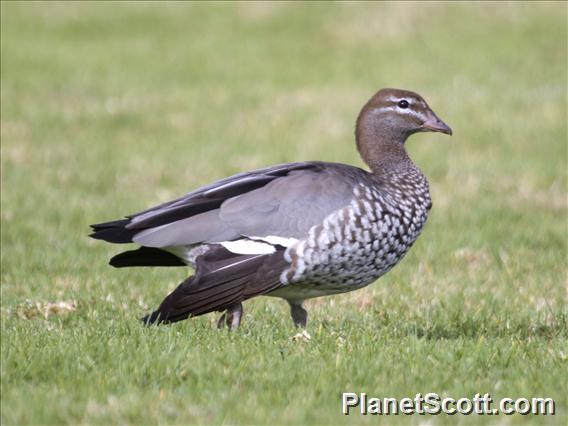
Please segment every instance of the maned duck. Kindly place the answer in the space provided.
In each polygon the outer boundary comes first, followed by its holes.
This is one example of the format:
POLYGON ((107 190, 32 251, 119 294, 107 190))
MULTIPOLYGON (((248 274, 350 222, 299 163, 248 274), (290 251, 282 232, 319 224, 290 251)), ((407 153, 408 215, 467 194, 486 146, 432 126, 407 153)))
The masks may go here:
POLYGON ((316 161, 283 164, 232 176, 191 192, 184 196, 119 220, 93 225, 91 237, 114 243, 137 243, 142 247, 113 256, 109 263, 116 267, 141 266, 193 266, 195 272, 166 297, 157 310, 143 318, 144 323, 170 323, 215 311, 223 312, 218 327, 238 328, 242 315, 242 302, 258 295, 276 296, 286 299, 290 305, 292 318, 297 326, 306 327, 307 313, 302 304, 305 299, 347 292, 369 285, 399 262, 420 234, 432 206, 427 179, 409 157, 405 148, 405 140, 415 132, 430 131, 452 134, 452 130, 433 112, 421 96, 407 90, 381 89, 363 106, 356 123, 356 141, 358 150, 371 172, 350 165, 316 161))

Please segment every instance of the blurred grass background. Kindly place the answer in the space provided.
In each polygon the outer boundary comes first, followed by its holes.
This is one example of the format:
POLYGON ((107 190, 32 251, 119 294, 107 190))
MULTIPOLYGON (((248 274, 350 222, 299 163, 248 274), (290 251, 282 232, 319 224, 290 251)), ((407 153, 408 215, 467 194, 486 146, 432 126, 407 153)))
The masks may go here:
POLYGON ((567 109, 567 6, 565 2, 459 3, 45 3, 1 2, 1 234, 2 424, 109 423, 284 423, 288 424, 417 423, 441 424, 566 423, 567 109), (112 270, 106 260, 122 249, 87 239, 88 225, 135 212, 230 174, 281 162, 317 159, 361 165, 353 144, 354 120, 361 106, 381 86, 417 90, 454 130, 454 136, 417 135, 407 143, 412 156, 431 181, 434 209, 424 233, 405 260, 379 282, 359 292, 309 302, 311 342, 296 341, 285 302, 260 298, 246 303, 244 327, 234 334, 217 332, 212 315, 169 327, 142 329, 136 319, 154 307, 188 272, 181 269, 112 270), (488 392, 494 397, 554 397, 557 403, 556 416, 365 417, 340 415, 340 395, 344 390, 398 398, 428 392, 458 398, 488 392), (58 311, 53 302, 65 302, 58 311))

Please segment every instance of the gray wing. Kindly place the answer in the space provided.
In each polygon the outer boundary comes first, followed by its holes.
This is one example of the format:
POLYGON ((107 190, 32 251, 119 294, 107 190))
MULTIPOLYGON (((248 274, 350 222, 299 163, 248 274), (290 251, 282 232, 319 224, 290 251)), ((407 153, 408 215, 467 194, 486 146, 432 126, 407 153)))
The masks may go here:
MULTIPOLYGON (((301 170, 317 167, 310 163, 289 163, 239 174, 223 179, 189 193, 179 198, 153 207, 142 212, 130 215, 122 219, 91 225, 93 232, 90 237, 114 243, 132 243, 134 236, 145 230, 161 230, 166 234, 166 230, 160 227, 187 219, 218 209, 225 200, 245 193, 261 187, 273 180, 286 175, 294 170, 301 170)), ((207 216, 201 216, 196 219, 204 225, 206 229, 200 229, 200 233, 204 237, 196 236, 193 240, 198 241, 205 239, 211 233, 210 229, 217 229, 220 224, 215 221, 215 214, 207 216)))
POLYGON ((121 228, 120 241, 112 242, 134 242, 147 247, 166 247, 235 240, 243 236, 254 237, 276 236, 286 238, 299 238, 305 235, 312 226, 322 222, 327 215, 349 204, 353 196, 354 176, 368 173, 358 168, 331 163, 310 162, 285 164, 233 176, 192 192, 183 197, 131 216, 124 220, 94 225, 95 232, 94 237, 112 241, 107 237, 113 224, 121 223, 114 228, 121 228))
POLYGON ((223 203, 219 212, 219 219, 225 224, 245 236, 254 237, 276 236, 287 238, 300 238, 305 237, 312 226, 323 222, 324 218, 333 212, 349 204, 353 197, 353 186, 340 175, 325 169, 317 171, 309 170, 293 171, 288 176, 272 181, 262 188, 250 192, 230 199, 223 203))

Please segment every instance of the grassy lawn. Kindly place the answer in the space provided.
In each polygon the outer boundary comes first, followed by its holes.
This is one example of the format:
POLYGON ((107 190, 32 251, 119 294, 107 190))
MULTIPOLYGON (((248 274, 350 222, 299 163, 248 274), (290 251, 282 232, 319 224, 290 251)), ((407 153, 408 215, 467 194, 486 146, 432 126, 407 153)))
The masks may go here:
POLYGON ((2 424, 220 423, 237 424, 567 424, 567 126, 567 3, 362 3, 354 4, 226 3, 204 4, 2 3, 1 34, 1 420, 2 424), (402 263, 375 284, 355 293, 308 302, 310 341, 297 340, 285 301, 261 297, 246 303, 243 328, 233 333, 216 331, 214 314, 166 327, 142 328, 137 319, 153 308, 191 271, 176 268, 115 270, 106 261, 124 248, 87 239, 89 224, 130 214, 227 175, 281 162, 317 159, 362 165, 354 149, 353 126, 360 107, 381 86, 416 89, 454 130, 454 136, 416 135, 407 144, 413 158, 430 179, 434 206, 424 233, 402 263), (399 398, 427 392, 458 398, 488 393, 494 398, 549 397, 556 399, 556 416, 411 416, 379 417, 341 414, 341 392, 365 392, 372 396, 399 398))

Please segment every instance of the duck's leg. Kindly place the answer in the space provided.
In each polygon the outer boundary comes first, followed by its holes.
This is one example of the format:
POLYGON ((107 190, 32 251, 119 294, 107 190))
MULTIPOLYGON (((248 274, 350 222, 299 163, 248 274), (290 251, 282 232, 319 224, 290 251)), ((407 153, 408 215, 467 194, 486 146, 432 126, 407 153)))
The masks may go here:
POLYGON ((217 323, 217 327, 218 329, 222 329, 225 325, 226 319, 226 313, 224 312, 220 317, 217 323))
POLYGON ((233 305, 228 308, 222 315, 219 319, 217 325, 218 328, 223 328, 225 325, 231 330, 237 329, 240 325, 241 320, 243 311, 242 303, 238 303, 233 305))
POLYGON ((299 301, 290 301, 289 299, 288 303, 290 304, 291 315, 295 326, 301 328, 305 328, 307 324, 307 319, 308 315, 307 311, 303 308, 302 303, 303 305, 303 300, 299 301))

